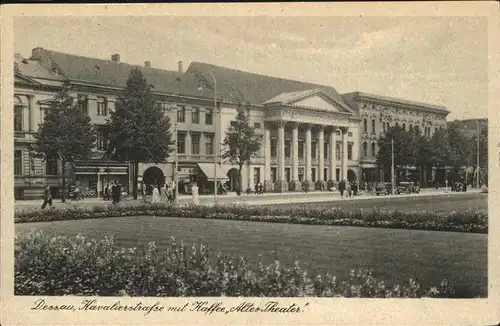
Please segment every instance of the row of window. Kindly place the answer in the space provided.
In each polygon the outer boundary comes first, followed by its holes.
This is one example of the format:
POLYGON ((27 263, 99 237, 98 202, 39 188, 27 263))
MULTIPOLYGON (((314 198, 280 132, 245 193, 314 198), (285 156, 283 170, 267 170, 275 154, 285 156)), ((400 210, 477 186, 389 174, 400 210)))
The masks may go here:
MULTIPOLYGON (((298 140, 298 155, 299 159, 303 159, 305 155, 305 141, 298 140)), ((271 139, 271 157, 277 157, 278 139, 271 139)), ((291 158, 291 140, 285 139, 285 158, 291 158)), ((318 155, 318 148, 317 142, 311 142, 311 155, 313 159, 316 159, 318 155)), ((336 159, 339 160, 341 159, 341 142, 336 142, 336 159)), ((329 155, 329 143, 324 141, 324 160, 328 159, 329 155)), ((352 160, 353 144, 352 142, 348 142, 348 160, 352 160)))
MULTIPOLYGON (((298 171, 298 181, 303 182, 305 179, 305 169, 303 168, 299 168, 298 171)), ((271 167, 271 181, 273 182, 277 182, 277 168, 275 167, 271 167)), ((312 169, 311 167, 311 181, 316 183, 317 179, 317 171, 318 169, 313 167, 312 169)), ((287 182, 291 182, 291 168, 285 168, 285 181, 287 182)), ((324 168, 323 173, 323 180, 327 180, 329 179, 328 168, 324 168)), ((259 169, 255 167, 254 171, 254 183, 259 181, 255 181, 255 180, 260 180, 260 178, 256 179, 256 174, 255 169, 259 169)), ((340 169, 337 169, 336 174, 337 172, 337 180, 339 179, 340 169)), ((260 169, 259 171, 259 177, 260 175, 260 169)))
MULTIPOLYGON (((196 155, 200 154, 201 137, 201 133, 191 133, 191 154, 196 155)), ((187 134, 182 132, 178 132, 177 137, 177 148, 178 154, 186 154, 186 138, 187 134)), ((205 135, 204 137, 205 155, 213 155, 214 135, 205 135)))
MULTIPOLYGON (((364 157, 368 157, 368 144, 367 142, 363 142, 363 155, 364 157)), ((376 144, 377 143, 373 142, 371 144, 371 151, 372 157, 376 157, 376 144)))
MULTIPOLYGON (((200 108, 195 107, 191 109, 191 123, 194 124, 200 124, 200 108)), ((177 110, 177 122, 181 123, 185 123, 186 121, 186 107, 184 106, 180 106, 177 110)), ((213 115, 212 110, 207 109, 205 112, 205 124, 208 125, 212 125, 213 123, 213 115)))
MULTIPOLYGON (((22 150, 15 150, 14 153, 14 175, 23 175, 24 171, 23 170, 23 154, 22 150)), ((51 159, 49 158, 45 160, 45 174, 48 175, 59 175, 58 163, 56 159, 51 159)), ((31 170, 34 171, 34 161, 30 161, 31 170)))

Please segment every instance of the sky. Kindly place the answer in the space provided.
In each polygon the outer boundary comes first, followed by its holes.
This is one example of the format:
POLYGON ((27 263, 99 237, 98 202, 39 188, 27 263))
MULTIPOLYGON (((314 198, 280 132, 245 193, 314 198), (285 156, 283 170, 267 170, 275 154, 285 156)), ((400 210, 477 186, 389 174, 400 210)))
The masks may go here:
POLYGON ((474 17, 236 17, 72 17, 21 17, 14 20, 14 51, 26 57, 30 57, 32 48, 39 47, 57 51, 109 60, 112 54, 119 53, 122 62, 142 65, 149 60, 153 67, 177 71, 177 61, 183 61, 185 70, 193 60, 256 73, 332 86, 341 94, 356 91, 444 106, 450 111, 449 120, 488 117, 488 39, 486 18, 474 17))

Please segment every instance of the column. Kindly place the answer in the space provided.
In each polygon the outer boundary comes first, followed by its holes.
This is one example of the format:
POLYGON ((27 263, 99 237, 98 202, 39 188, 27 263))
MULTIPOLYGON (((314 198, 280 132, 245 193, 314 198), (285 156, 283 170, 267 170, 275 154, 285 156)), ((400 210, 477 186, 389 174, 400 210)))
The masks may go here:
POLYGON ((342 128, 342 173, 341 171, 342 180, 347 180, 347 161, 348 151, 347 136, 348 128, 342 128))
POLYGON ((320 190, 324 190, 326 185, 324 183, 324 131, 324 127, 320 125, 320 128, 318 132, 318 140, 317 144, 318 148, 318 183, 317 181, 318 187, 316 187, 320 190))
POLYGON ((278 190, 283 192, 287 190, 285 174, 285 147, 284 122, 280 122, 278 126, 278 142, 277 146, 278 152, 278 190))
POLYGON ((186 130, 185 144, 186 148, 185 149, 185 154, 189 157, 187 158, 188 160, 190 159, 192 154, 191 149, 191 134, 189 130, 187 132, 186 130))
POLYGON ((271 147, 270 128, 264 123, 264 156, 265 158, 263 175, 264 173, 264 187, 266 192, 268 192, 272 191, 271 172, 271 147))
POLYGON ((249 189, 254 190, 254 185, 252 175, 253 175, 252 170, 253 170, 251 165, 249 164, 247 165, 248 173, 247 184, 247 188, 251 188, 249 189))
POLYGON ((311 144, 312 140, 311 129, 311 125, 307 125, 306 134, 306 144, 305 163, 305 177, 304 175, 305 181, 307 186, 312 190, 311 172, 312 158, 312 146, 311 144))
POLYGON ((330 157, 330 181, 336 181, 336 136, 337 130, 334 126, 330 134, 329 146, 330 154, 329 159, 330 157))
POLYGON ((292 161, 292 179, 293 187, 294 191, 300 191, 301 189, 301 185, 299 181, 298 174, 298 124, 294 124, 292 128, 292 161))

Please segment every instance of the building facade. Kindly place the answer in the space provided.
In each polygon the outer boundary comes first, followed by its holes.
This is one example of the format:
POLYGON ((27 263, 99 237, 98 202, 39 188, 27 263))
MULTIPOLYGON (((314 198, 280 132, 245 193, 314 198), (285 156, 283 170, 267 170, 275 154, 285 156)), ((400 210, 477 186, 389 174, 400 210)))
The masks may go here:
POLYGON ((418 128, 430 137, 436 128, 446 126, 446 108, 356 92, 342 95, 332 87, 266 76, 193 61, 185 72, 180 61, 178 72, 152 68, 150 60, 140 67, 122 63, 118 54, 112 55, 110 61, 34 48, 29 59, 16 55, 14 59, 15 69, 14 118, 16 199, 39 198, 45 185, 49 183, 56 191, 60 184, 60 169, 54 161, 35 159, 29 150, 29 146, 46 110, 50 107, 50 101, 64 83, 69 83, 73 96, 82 110, 90 116, 97 129, 97 145, 91 162, 77 162, 70 172, 70 180, 83 190, 95 195, 104 189, 106 183, 117 180, 129 192, 132 188, 132 166, 126 162, 113 162, 103 158, 107 142, 107 119, 123 89, 131 69, 139 68, 152 87, 158 104, 171 119, 173 133, 177 140, 176 155, 171 155, 164 164, 143 163, 139 165, 139 183, 149 184, 170 181, 178 174, 180 193, 188 191, 188 183, 196 180, 202 193, 213 192, 213 181, 215 176, 233 191, 237 185, 237 168, 220 159, 222 151, 221 144, 230 125, 236 118, 238 108, 244 107, 262 145, 258 154, 243 168, 242 189, 252 188, 258 183, 262 183, 268 192, 301 191, 306 183, 310 189, 327 189, 329 185, 339 180, 361 181, 384 180, 383 168, 376 166, 377 140, 389 126, 398 124, 410 128, 418 128), (175 157, 179 160, 177 171, 174 163, 175 157), (218 165, 214 170, 216 155, 218 165))

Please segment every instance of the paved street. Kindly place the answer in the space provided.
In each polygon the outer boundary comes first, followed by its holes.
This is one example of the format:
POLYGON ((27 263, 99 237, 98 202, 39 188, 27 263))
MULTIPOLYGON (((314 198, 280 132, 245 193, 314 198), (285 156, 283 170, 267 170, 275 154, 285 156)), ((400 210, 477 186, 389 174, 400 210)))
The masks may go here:
MULTIPOLYGON (((369 199, 375 202, 391 202, 395 199, 394 203, 404 201, 408 198, 422 198, 421 203, 427 203, 426 198, 430 196, 447 196, 445 197, 467 196, 474 193, 478 193, 479 189, 471 189, 466 193, 456 193, 446 192, 445 189, 430 189, 425 189, 419 194, 387 196, 378 196, 362 193, 360 196, 347 199, 340 196, 339 192, 320 192, 298 193, 269 193, 261 195, 250 195, 242 194, 240 197, 233 193, 218 196, 218 204, 236 204, 259 205, 292 204, 336 202, 345 202, 351 207, 353 202, 364 201, 369 199)), ((57 208, 88 207, 110 205, 109 201, 98 200, 95 198, 90 198, 82 201, 61 203, 60 200, 55 200, 53 205, 57 208)), ((23 211, 39 209, 42 202, 41 200, 30 200, 28 201, 15 201, 16 211, 23 211)), ((200 197, 200 205, 213 205, 214 201, 213 195, 204 195, 200 197)), ((127 200, 121 202, 120 205, 125 206, 142 204, 142 200, 127 200)), ((191 196, 179 196, 179 204, 187 204, 191 202, 191 196)), ((412 201, 408 201, 409 205, 413 205, 412 201)))

